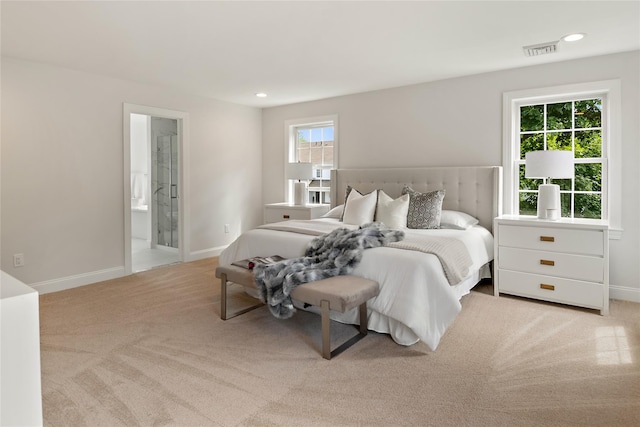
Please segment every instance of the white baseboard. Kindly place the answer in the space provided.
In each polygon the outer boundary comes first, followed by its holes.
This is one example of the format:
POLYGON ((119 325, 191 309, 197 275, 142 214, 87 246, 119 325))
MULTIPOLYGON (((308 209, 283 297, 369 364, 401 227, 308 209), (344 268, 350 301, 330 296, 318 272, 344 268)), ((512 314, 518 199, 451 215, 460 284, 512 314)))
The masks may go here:
POLYGON ((640 288, 634 288, 610 285, 609 289, 609 293, 610 299, 622 300, 640 303, 640 288))
POLYGON ((112 268, 60 278, 36 283, 29 285, 40 294, 44 294, 79 287, 98 282, 112 279, 122 277, 125 275, 125 270, 123 266, 112 268))
POLYGON ((215 257, 220 255, 222 251, 228 247, 228 245, 224 245, 219 247, 206 249, 193 252, 189 253, 189 261, 194 261, 211 257, 215 257))
MULTIPOLYGON (((35 290, 40 294, 44 294, 61 291, 121 277, 125 276, 125 270, 124 266, 112 268, 91 272, 50 280, 40 282, 28 285, 35 290)), ((228 246, 225 246, 192 252, 184 262, 194 261, 206 258, 218 256, 228 246)))

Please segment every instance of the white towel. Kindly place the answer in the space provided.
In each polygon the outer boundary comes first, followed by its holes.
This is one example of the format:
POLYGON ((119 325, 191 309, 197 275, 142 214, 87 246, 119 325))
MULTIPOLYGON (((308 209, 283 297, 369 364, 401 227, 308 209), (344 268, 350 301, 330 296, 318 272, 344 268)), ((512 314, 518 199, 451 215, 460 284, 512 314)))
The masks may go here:
POLYGON ((145 174, 141 173, 132 173, 131 179, 132 181, 131 194, 131 198, 136 199, 140 199, 145 200, 145 189, 146 183, 145 174))

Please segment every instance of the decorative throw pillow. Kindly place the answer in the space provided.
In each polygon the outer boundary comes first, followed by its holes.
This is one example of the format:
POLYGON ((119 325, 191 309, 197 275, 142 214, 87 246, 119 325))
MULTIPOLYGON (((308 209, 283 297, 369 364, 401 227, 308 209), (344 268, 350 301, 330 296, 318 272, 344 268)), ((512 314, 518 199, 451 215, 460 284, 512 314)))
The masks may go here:
POLYGON ((387 195, 383 190, 379 190, 375 217, 375 221, 384 223, 388 227, 394 229, 399 229, 406 228, 407 224, 407 220, 410 198, 409 194, 403 195, 396 199, 394 199, 387 195))
POLYGON ((321 217, 326 218, 332 218, 339 219, 342 217, 344 210, 344 203, 333 208, 326 213, 321 216, 321 217))
POLYGON ((468 214, 459 211, 443 210, 441 215, 440 228, 456 229, 465 230, 479 223, 478 219, 468 214))
POLYGON ((409 194, 410 198, 407 220, 407 227, 411 229, 435 229, 440 227, 441 214, 442 210, 442 204, 445 194, 445 190, 438 190, 426 193, 421 193, 414 190, 410 186, 405 186, 402 191, 402 194, 409 194))
MULTIPOLYGON (((353 189, 351 186, 347 185, 345 191, 344 207, 345 206, 346 206, 347 201, 350 194, 353 189)), ((340 217, 340 221, 343 221, 344 217, 344 208, 343 210, 340 217)))
POLYGON ((344 224, 363 225, 373 221, 376 207, 377 197, 377 191, 374 191, 366 195, 362 195, 356 190, 352 190, 349 195, 344 209, 343 220, 344 224))
MULTIPOLYGON (((354 189, 358 194, 362 195, 362 193, 349 185, 347 185, 345 189, 345 195, 344 206, 346 206, 350 194, 354 189)), ((341 214, 340 219, 342 222, 344 219, 344 208, 341 214)), ((376 190, 371 193, 375 193, 377 198, 377 190, 376 190)), ((370 193, 366 193, 369 194, 371 194, 370 193)))

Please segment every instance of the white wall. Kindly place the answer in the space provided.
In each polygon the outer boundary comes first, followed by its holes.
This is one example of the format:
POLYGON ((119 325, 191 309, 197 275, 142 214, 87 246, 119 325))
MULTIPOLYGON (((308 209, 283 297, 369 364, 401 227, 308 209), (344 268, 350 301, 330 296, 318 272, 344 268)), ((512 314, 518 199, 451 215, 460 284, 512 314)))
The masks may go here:
POLYGON ((130 119, 131 135, 130 143, 131 153, 131 169, 132 173, 148 173, 148 165, 149 161, 148 148, 148 139, 149 123, 148 125, 149 116, 138 114, 132 114, 130 119))
POLYGON ((339 118, 339 168, 372 167, 401 167, 443 165, 500 165, 502 161, 502 94, 509 91, 620 78, 622 89, 622 185, 623 203, 622 225, 624 229, 622 240, 611 240, 611 272, 612 296, 640 301, 640 237, 639 216, 640 182, 637 165, 640 159, 639 146, 640 52, 631 52, 483 74, 466 77, 272 108, 263 110, 263 191, 265 203, 284 201, 283 175, 285 142, 284 121, 293 119, 337 114, 339 118))
POLYGON ((190 259, 213 255, 232 241, 241 230, 260 224, 262 215, 261 172, 261 113, 259 109, 209 99, 127 81, 3 57, 1 72, 1 221, 1 247, 2 269, 29 285, 44 290, 83 284, 124 273, 123 102, 187 112, 190 120, 189 138, 188 181, 190 207, 190 247, 185 249, 190 259), (25 255, 25 267, 14 268, 11 257, 17 252, 25 255), (231 224, 231 233, 224 234, 224 224, 231 224))
POLYGON ((138 114, 131 114, 130 119, 130 164, 132 186, 131 191, 131 201, 132 205, 131 214, 131 234, 132 238, 140 239, 151 242, 151 212, 147 207, 150 201, 150 181, 151 176, 148 166, 150 162, 149 147, 149 116, 138 114), (142 195, 142 197, 134 197, 135 193, 137 188, 138 196, 142 195), (144 210, 138 208, 140 204, 145 206, 144 210))

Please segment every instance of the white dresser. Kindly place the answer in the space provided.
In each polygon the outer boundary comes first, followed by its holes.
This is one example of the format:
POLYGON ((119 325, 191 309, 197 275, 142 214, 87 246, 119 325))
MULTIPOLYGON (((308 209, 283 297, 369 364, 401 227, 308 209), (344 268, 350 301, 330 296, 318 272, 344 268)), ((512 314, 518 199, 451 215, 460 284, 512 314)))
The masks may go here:
POLYGON ((276 203, 264 205, 264 223, 270 223, 291 220, 308 220, 318 218, 329 211, 330 205, 326 204, 293 205, 285 202, 286 203, 276 203))
POLYGON ((601 310, 601 315, 607 315, 609 310, 609 265, 608 222, 599 220, 563 219, 556 221, 540 220, 534 217, 504 216, 494 219, 494 242, 495 248, 494 273, 494 292, 496 296, 503 293, 601 310))

